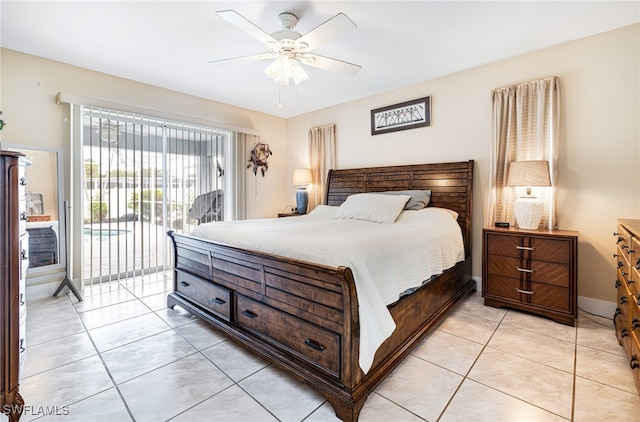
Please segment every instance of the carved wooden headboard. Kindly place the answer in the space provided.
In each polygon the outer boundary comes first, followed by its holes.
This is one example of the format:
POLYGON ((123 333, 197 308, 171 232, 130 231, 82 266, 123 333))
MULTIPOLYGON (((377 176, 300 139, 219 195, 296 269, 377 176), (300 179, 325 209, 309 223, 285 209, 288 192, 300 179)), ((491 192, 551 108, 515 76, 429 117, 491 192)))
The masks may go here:
POLYGON ((471 255, 472 190, 474 160, 462 162, 441 163, 364 168, 329 170, 325 200, 325 204, 337 206, 341 204, 349 195, 357 193, 415 189, 420 190, 432 190, 432 195, 429 206, 447 208, 455 211, 459 214, 458 222, 462 230, 467 258, 471 255))

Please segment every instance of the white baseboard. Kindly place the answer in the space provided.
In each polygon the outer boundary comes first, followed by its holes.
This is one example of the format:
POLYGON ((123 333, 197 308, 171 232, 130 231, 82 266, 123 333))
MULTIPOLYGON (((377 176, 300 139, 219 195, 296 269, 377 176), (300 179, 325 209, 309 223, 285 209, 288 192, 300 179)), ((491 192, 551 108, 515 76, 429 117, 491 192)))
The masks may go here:
POLYGON ((597 315, 606 318, 612 318, 615 312, 616 308, 616 303, 601 300, 587 297, 582 297, 578 296, 578 308, 579 308, 589 313, 597 315))
POLYGON ((482 296, 482 278, 477 276, 473 276, 470 278, 475 281, 476 285, 476 290, 478 295, 481 296, 482 296))
MULTIPOLYGON (((37 300, 48 297, 52 297, 60 283, 59 281, 57 282, 44 283, 31 285, 26 286, 26 295, 27 301, 37 300)), ((65 287, 59 295, 66 295, 69 291, 69 289, 65 287)), ((74 284, 79 291, 80 280, 74 280, 74 284)))

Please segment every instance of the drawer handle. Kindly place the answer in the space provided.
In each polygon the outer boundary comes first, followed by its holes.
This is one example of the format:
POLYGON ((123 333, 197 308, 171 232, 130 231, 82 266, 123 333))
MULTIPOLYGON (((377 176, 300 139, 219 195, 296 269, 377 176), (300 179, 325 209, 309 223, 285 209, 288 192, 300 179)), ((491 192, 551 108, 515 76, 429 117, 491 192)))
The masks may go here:
POLYGON ((640 269, 640 258, 638 258, 636 262, 635 268, 638 269, 640 269))
POLYGON ((535 251, 535 249, 536 248, 532 247, 516 246, 516 249, 521 250, 531 251, 535 251))
POLYGON ((620 305, 621 303, 622 305, 627 303, 628 301, 627 296, 622 296, 619 301, 620 305))
POLYGON ((24 346, 24 339, 20 339, 20 353, 24 353, 26 350, 24 346))
POLYGON ((615 258, 619 257, 618 256, 618 254, 614 253, 613 256, 615 258))
POLYGON ((326 347, 311 339, 307 339, 306 341, 305 339, 305 344, 310 347, 321 352, 325 349, 326 349, 326 347))
POLYGON ((620 233, 614 232, 613 234, 614 238, 615 236, 619 236, 622 234, 620 233))
POLYGON ((532 273, 536 270, 524 269, 519 267, 515 267, 517 271, 527 273, 532 273))
POLYGON ((616 242, 616 244, 622 242, 624 240, 623 237, 619 236, 616 242))
POLYGON ((622 312, 620 308, 616 308, 615 312, 613 316, 613 321, 614 327, 616 324, 616 319, 620 316, 622 316, 622 312))
POLYGON ((630 365, 631 369, 636 369, 640 367, 640 362, 637 357, 637 356, 634 355, 630 360, 630 365))
POLYGON ((21 260, 27 260, 28 258, 28 254, 27 250, 24 250, 24 248, 21 252, 21 260))
POLYGON ((627 252, 629 254, 631 254, 635 252, 634 250, 630 249, 628 249, 627 252))
POLYGON ((27 216, 26 212, 21 212, 20 215, 20 220, 23 221, 27 221, 27 216))
POLYGON ((627 276, 629 274, 627 273, 626 272, 622 270, 621 273, 623 276, 627 276))
POLYGON ((628 330, 625 328, 623 328, 620 333, 621 338, 623 338, 628 337, 629 333, 628 335, 628 330))
POLYGON ((620 287, 621 283, 620 282, 617 278, 615 281, 615 286, 614 284, 615 288, 616 288, 620 287))
POLYGON ((27 182, 26 177, 21 177, 23 178, 20 178, 19 184, 22 186, 26 186, 27 184, 27 182))
POLYGON ((190 284, 189 283, 185 281, 181 281, 181 285, 185 287, 188 287, 190 284))
POLYGON ((212 298, 212 302, 217 303, 215 304, 221 305, 226 303, 226 301, 218 297, 217 297, 213 299, 212 298))
POLYGON ((19 297, 19 301, 20 305, 24 305, 25 303, 24 298, 24 294, 22 293, 20 293, 19 297))
POLYGON ((640 320, 639 320, 636 318, 634 318, 632 322, 632 329, 635 330, 638 328, 640 328, 640 320))
POLYGON ((618 260, 617 267, 618 268, 620 268, 624 265, 623 262, 619 261, 618 260))
POLYGON ((257 317, 257 314, 249 310, 245 310, 241 313, 246 316, 252 319, 257 317))
POLYGON ((621 249, 625 249, 630 247, 627 245, 623 245, 622 244, 621 249))
POLYGON ((536 292, 534 291, 529 291, 523 290, 516 288, 516 291, 523 294, 532 295, 536 292))

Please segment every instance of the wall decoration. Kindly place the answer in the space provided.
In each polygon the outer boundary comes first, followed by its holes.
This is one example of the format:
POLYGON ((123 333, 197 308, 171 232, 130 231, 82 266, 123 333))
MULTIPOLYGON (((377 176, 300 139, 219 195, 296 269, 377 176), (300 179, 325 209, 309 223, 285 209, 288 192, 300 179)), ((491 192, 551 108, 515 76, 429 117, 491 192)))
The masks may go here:
POLYGON ((268 164, 267 160, 269 156, 273 154, 268 144, 258 142, 254 147, 253 147, 247 168, 252 168, 255 176, 259 169, 263 177, 268 169, 268 164))
POLYGON ((371 135, 374 135, 396 131, 421 127, 430 126, 430 96, 421 98, 393 105, 371 110, 371 135))

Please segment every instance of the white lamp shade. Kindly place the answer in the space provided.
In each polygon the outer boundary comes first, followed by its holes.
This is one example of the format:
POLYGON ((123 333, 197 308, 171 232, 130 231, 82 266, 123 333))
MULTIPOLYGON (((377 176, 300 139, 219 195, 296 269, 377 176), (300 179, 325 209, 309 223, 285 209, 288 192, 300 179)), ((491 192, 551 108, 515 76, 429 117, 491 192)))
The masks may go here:
POLYGON ((297 60, 295 58, 283 55, 276 58, 265 70, 266 75, 280 86, 296 85, 308 79, 308 76, 297 60))
POLYGON ((512 186, 525 186, 529 187, 534 186, 551 186, 548 161, 539 160, 537 161, 515 161, 510 163, 507 182, 507 185, 512 186))
POLYGON ((312 178, 310 169, 295 169, 293 173, 293 185, 301 186, 311 184, 312 182, 312 178))

